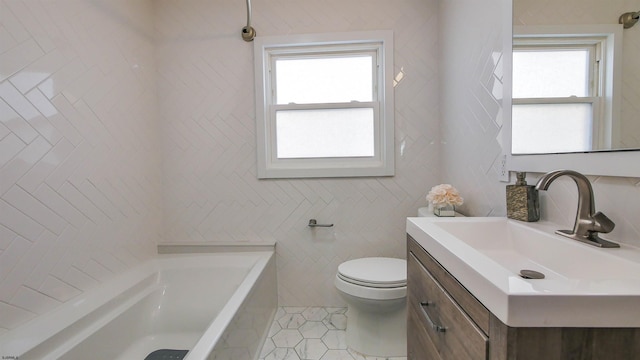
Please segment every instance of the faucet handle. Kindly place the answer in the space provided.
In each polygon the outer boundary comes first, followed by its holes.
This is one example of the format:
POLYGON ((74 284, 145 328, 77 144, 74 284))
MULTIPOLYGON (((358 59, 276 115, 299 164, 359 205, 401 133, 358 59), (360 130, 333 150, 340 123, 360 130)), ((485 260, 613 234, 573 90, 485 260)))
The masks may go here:
POLYGON ((604 214, 601 212, 596 212, 592 217, 594 224, 594 231, 601 233, 608 233, 612 231, 615 227, 615 223, 611 220, 604 214))

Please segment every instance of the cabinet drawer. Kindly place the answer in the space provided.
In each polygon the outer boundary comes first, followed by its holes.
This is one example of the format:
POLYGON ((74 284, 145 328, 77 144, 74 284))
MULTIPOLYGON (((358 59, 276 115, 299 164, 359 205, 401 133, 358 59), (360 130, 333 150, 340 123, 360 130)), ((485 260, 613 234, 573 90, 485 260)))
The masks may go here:
POLYGON ((416 258, 435 280, 466 313, 485 334, 489 334, 490 312, 461 284, 408 234, 408 251, 414 254, 416 258))
POLYGON ((410 328, 409 337, 416 336, 413 332, 425 332, 428 336, 440 355, 441 359, 487 359, 488 337, 475 324, 469 317, 436 281, 412 253, 408 254, 408 299, 410 324, 419 323, 424 324, 415 328, 410 328))
POLYGON ((441 359, 438 350, 429 335, 426 329, 427 324, 424 323, 423 316, 416 307, 408 306, 408 318, 407 322, 408 330, 407 344, 408 346, 408 360, 437 360, 441 359))

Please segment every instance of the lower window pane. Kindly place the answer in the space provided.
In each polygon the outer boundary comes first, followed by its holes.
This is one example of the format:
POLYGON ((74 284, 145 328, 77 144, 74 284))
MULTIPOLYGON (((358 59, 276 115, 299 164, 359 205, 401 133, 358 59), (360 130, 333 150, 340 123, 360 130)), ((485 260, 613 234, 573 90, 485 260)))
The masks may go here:
POLYGON ((290 158, 319 158, 354 157, 373 157, 375 153, 374 146, 374 116, 373 109, 367 108, 352 108, 348 109, 296 110, 276 111, 276 130, 277 158, 283 159, 290 158))
POLYGON ((592 149, 592 105, 588 103, 578 103, 576 104, 553 104, 513 105, 512 110, 512 154, 559 153, 588 151, 592 149))

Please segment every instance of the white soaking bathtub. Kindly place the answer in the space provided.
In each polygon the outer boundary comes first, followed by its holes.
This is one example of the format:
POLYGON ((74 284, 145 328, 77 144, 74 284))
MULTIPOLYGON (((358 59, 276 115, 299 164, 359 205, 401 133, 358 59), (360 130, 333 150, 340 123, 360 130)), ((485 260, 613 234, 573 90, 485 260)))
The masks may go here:
POLYGON ((277 307, 274 251, 255 252, 163 255, 121 275, 116 279, 69 302, 56 310, 5 334, 0 339, 0 354, 3 358, 85 360, 142 360, 155 350, 188 350, 185 360, 223 359, 257 360, 277 307))

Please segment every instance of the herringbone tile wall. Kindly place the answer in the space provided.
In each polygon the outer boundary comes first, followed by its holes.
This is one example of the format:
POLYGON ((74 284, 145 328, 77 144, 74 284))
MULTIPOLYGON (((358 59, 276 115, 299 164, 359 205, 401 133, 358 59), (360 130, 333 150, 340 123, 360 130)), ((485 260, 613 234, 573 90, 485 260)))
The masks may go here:
MULTIPOLYGON (((519 25, 595 24, 617 24, 618 18, 622 13, 640 10, 640 0, 549 0, 541 1, 513 0, 513 23, 519 25)), ((616 228, 608 235, 613 240, 640 246, 640 178, 605 177, 589 177, 593 185, 597 209, 605 213, 616 222, 616 228)), ((623 96, 621 113, 622 121, 621 141, 625 144, 631 142, 637 145, 640 141, 637 136, 640 132, 640 65, 640 27, 636 26, 623 31, 623 96)), ((541 195, 542 214, 547 214, 546 219, 562 224, 568 228, 573 226, 577 196, 575 184, 569 179, 560 179, 557 185, 552 186, 547 193, 541 195)), ((533 182, 537 176, 533 176, 533 182)))
POLYGON ((253 24, 259 36, 386 29, 394 30, 395 52, 395 74, 399 82, 395 88, 396 176, 387 178, 266 180, 256 180, 256 165, 253 54, 253 44, 242 41, 240 31, 245 22, 245 2, 235 0, 157 0, 156 4, 156 22, 160 109, 164 149, 165 223, 163 242, 238 242, 277 241, 279 295, 281 306, 335 306, 344 304, 334 289, 333 280, 338 265, 348 259, 369 256, 405 257, 405 217, 415 215, 418 207, 425 205, 426 191, 439 182, 439 123, 437 62, 438 58, 437 0, 331 0, 309 1, 287 0, 253 2, 253 24), (336 224, 333 228, 312 230, 306 226, 310 218, 336 224))
POLYGON ((503 14, 500 10, 505 0, 472 1, 468 0, 441 0, 439 14, 441 37, 440 69, 441 83, 441 103, 443 147, 441 151, 443 178, 457 187, 466 201, 460 209, 465 215, 480 216, 506 216, 504 188, 505 183, 500 183, 498 178, 502 151, 502 102, 504 74, 503 69, 503 14), (460 26, 460 18, 465 18, 465 26, 460 26))
MULTIPOLYGON (((501 65, 502 49, 501 14, 488 9, 502 8, 505 0, 494 0, 479 2, 464 0, 441 0, 439 18, 442 37, 441 65, 440 69, 442 89, 441 101, 443 146, 441 150, 443 179, 456 185, 466 199, 461 211, 470 216, 506 216, 505 183, 499 182, 500 155, 502 151, 502 111, 511 111, 501 107, 503 74, 501 65), (458 18, 466 18, 469 26, 459 26, 458 18)), ((605 213, 616 222, 616 227, 608 237, 620 242, 640 246, 640 178, 595 177, 590 177, 593 184, 597 208, 605 213)), ((582 19, 589 13, 604 14, 602 18, 585 20, 594 23, 615 23, 620 14, 640 7, 637 0, 621 1, 622 5, 609 1, 554 0, 542 1, 514 0, 515 23, 547 23, 555 21, 582 19)), ((577 192, 575 184, 569 179, 558 179, 548 191, 541 194, 541 210, 542 218, 562 225, 570 229, 573 225, 577 203, 577 192)), ((633 67, 630 84, 640 84, 637 78, 637 60, 633 67)), ((530 174, 528 181, 534 184, 540 174, 530 174)), ((626 41, 636 36, 626 32, 625 51, 628 45, 626 41)), ((632 101, 627 105, 638 106, 638 101, 632 101)), ((628 53, 636 53, 631 45, 628 53)))
MULTIPOLYGON (((252 46, 239 38, 245 19, 244 0, 0 0, 0 334, 45 312, 155 254, 156 242, 246 242, 277 241, 280 305, 342 305, 331 283, 338 264, 346 259, 371 255, 404 256, 404 218, 423 206, 428 188, 443 181, 459 187, 466 201, 462 211, 473 216, 505 215, 504 184, 497 181, 501 136, 501 16, 495 10, 503 0, 384 0, 254 1, 254 24, 260 35, 379 29, 393 29, 395 38, 396 108, 396 176, 392 178, 283 180, 258 181, 255 177, 255 139, 252 46), (308 218, 337 224, 333 229, 308 230, 308 218), (460 27, 460 17, 470 22, 460 27)), ((597 206, 618 223, 613 235, 640 246, 640 181, 634 178, 593 177, 597 206)), ((564 186, 555 185, 543 199, 543 213, 553 221, 571 225, 575 202, 575 185, 566 181, 564 186)))
POLYGON ((146 0, 54 1, 24 0, 3 0, 0 4, 0 335, 28 320, 47 311, 140 262, 155 255, 161 224, 160 163, 155 108, 155 74, 151 1, 146 0))

